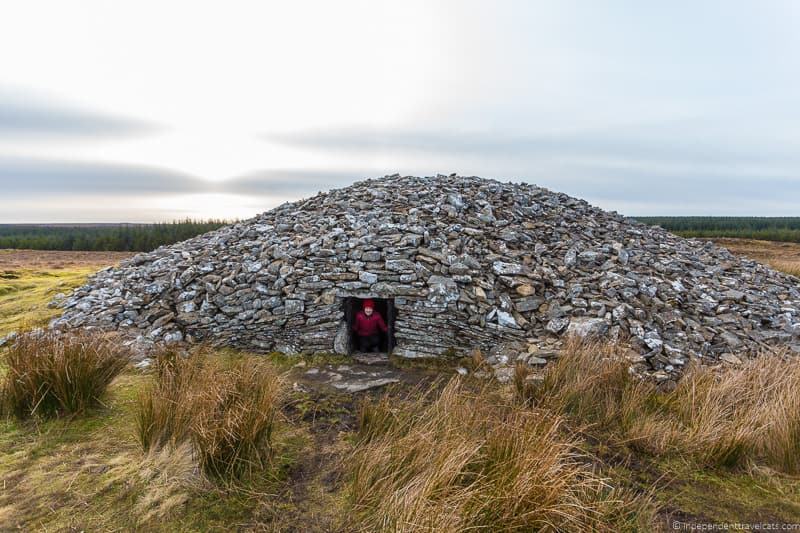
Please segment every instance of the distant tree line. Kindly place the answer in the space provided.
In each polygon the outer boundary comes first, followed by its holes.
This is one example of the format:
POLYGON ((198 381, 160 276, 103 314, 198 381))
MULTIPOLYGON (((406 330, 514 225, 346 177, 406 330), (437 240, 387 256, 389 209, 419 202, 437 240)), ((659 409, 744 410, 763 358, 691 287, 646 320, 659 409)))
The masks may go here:
MULTIPOLYGON (((98 251, 150 251, 160 246, 172 244, 221 227, 232 222, 218 219, 202 220, 185 219, 171 222, 148 224, 86 224, 66 225, 0 224, 0 248, 48 250, 98 251)), ((634 217, 639 221, 651 225, 658 225, 669 231, 685 237, 703 237, 710 238, 729 237, 788 242, 800 242, 800 217, 634 217)))
POLYGON ((230 222, 222 220, 196 220, 187 219, 173 222, 147 224, 107 224, 57 225, 5 224, 0 225, 0 248, 48 250, 98 251, 150 251, 160 246, 175 243, 224 226, 230 222))
POLYGON ((787 242, 800 242, 800 217, 687 217, 634 217, 639 221, 651 225, 658 225, 669 231, 685 237, 695 237, 718 238, 724 237, 743 238, 787 242))

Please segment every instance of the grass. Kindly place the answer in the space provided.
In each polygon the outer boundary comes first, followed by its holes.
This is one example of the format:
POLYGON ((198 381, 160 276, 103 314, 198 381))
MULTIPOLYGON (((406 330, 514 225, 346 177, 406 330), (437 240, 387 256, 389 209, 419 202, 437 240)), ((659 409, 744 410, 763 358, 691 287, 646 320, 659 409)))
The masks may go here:
POLYGON ((673 391, 663 393, 653 384, 628 373, 629 362, 619 355, 616 346, 574 342, 564 349, 560 358, 546 369, 541 384, 532 390, 515 388, 518 401, 569 417, 580 431, 599 439, 625 446, 639 453, 688 459, 701 466, 742 468, 760 464, 788 474, 800 474, 800 360, 773 353, 756 358, 734 369, 719 373, 709 367, 691 366, 673 391))
POLYGON ((47 304, 59 293, 69 294, 71 290, 83 284, 88 276, 98 269, 91 267, 81 267, 70 269, 49 269, 45 270, 20 268, 0 271, 0 336, 27 326, 33 327, 45 325, 51 319, 61 314, 61 310, 56 308, 48 308, 47 304))
POLYGON ((774 261, 769 264, 775 269, 796 277, 800 277, 800 261, 774 261))
POLYGON ((800 244, 747 239, 721 238, 713 241, 727 248, 733 253, 745 256, 768 265, 775 269, 794 276, 800 277, 800 244))
POLYGON ((661 467, 668 473, 670 482, 661 484, 661 498, 674 508, 681 509, 684 513, 699 516, 704 516, 714 521, 731 521, 738 518, 741 522, 757 522, 766 518, 772 518, 777 522, 796 522, 800 517, 800 488, 796 478, 780 474, 768 469, 756 469, 743 473, 723 471, 710 471, 687 467, 686 463, 678 461, 664 462, 661 467))
MULTIPOLYGON (((702 372, 670 394, 649 389, 612 365, 613 348, 603 347, 583 355, 601 355, 549 378, 518 371, 517 390, 464 382, 442 399, 442 384, 422 390, 393 389, 358 408, 352 395, 301 392, 306 368, 332 362, 350 363, 348 358, 257 356, 220 349, 208 354, 229 363, 239 359, 269 362, 302 385, 290 395, 283 415, 277 415, 271 436, 270 468, 233 484, 217 483, 201 469, 190 438, 165 439, 145 452, 139 439, 140 401, 157 376, 127 369, 113 379, 100 403, 85 408, 81 417, 0 420, 0 530, 199 531, 243 530, 292 531, 412 530, 404 518, 421 516, 419 509, 434 509, 414 525, 447 527, 464 523, 514 526, 573 501, 567 515, 556 515, 549 530, 573 530, 578 522, 586 529, 668 530, 672 517, 687 522, 800 522, 800 477, 797 473, 796 369, 764 359, 759 371, 743 367, 728 378, 702 372), (558 475, 534 478, 548 481, 535 489, 524 473, 549 463, 558 475), (373 474, 397 471, 399 459, 412 468, 402 476, 383 479, 373 474), (761 431, 728 431, 747 418, 761 431), (357 481, 391 498, 380 500, 353 485, 357 481), (458 459, 470 466, 458 478, 458 459), (430 486, 408 481, 435 480, 430 486)), ((45 308, 56 289, 44 295, 38 282, 14 288, 13 298, 30 302, 19 311, 29 316, 58 312, 45 308)), ((47 272, 56 280, 65 268, 19 263, 0 270, 47 272)), ((773 259, 795 261, 795 249, 767 249, 773 259)), ((0 313, 0 320, 12 321, 16 330, 25 319, 0 313)), ((472 362, 459 362, 474 369, 485 366, 478 354, 472 362)), ((66 265, 72 272, 93 261, 90 255, 79 265, 66 265)), ((25 275, 0 280, 0 286, 21 280, 25 275)))
POLYGON ((541 380, 529 380, 522 369, 518 370, 513 388, 516 402, 563 416, 567 426, 582 435, 585 452, 596 457, 605 474, 630 490, 651 495, 667 525, 671 516, 689 522, 797 522, 800 518, 799 461, 800 386, 800 360, 775 354, 767 354, 723 373, 701 367, 690 367, 674 391, 666 392, 627 373, 628 364, 615 346, 577 343, 566 346, 559 358, 546 369, 541 380))
POLYGON ((564 428, 561 417, 512 405, 487 389, 471 393, 460 380, 454 379, 433 399, 430 391, 400 405, 385 399, 362 406, 359 439, 351 460, 351 495, 360 526, 367 530, 416 531, 480 531, 593 530, 602 529, 619 531, 645 529, 651 524, 655 512, 646 499, 627 494, 596 473, 577 452, 576 441, 564 428))
MULTIPOLYGON (((205 531, 232 528, 273 531, 458 529, 468 523, 485 530, 534 526, 549 518, 557 530, 654 530, 672 513, 684 520, 800 521, 800 478, 770 463, 767 447, 758 449, 752 462, 738 467, 709 466, 674 445, 659 450, 655 432, 637 431, 634 423, 625 434, 600 410, 562 412, 518 403, 508 389, 463 381, 412 391, 393 390, 361 405, 358 424, 332 423, 353 406, 351 396, 314 397, 314 405, 328 404, 329 417, 319 411, 313 415, 294 405, 307 394, 289 393, 293 410, 275 420, 270 468, 232 485, 216 483, 202 472, 189 439, 145 452, 137 436, 140 399, 157 378, 157 371, 144 374, 127 369, 113 381, 102 404, 88 409, 82 417, 68 419, 0 420, 0 529, 18 527, 35 530, 90 530, 205 531)), ((226 354, 219 363, 232 364, 238 358, 264 364, 264 357, 226 354)), ((787 426, 773 411, 762 411, 777 428, 787 426)), ((647 413, 674 408, 666 401, 648 406, 647 413)), ((619 386, 606 402, 612 412, 619 386)), ((593 381, 598 389, 604 380, 593 381)))
POLYGON ((80 414, 91 408, 101 404, 101 399, 110 383, 122 372, 129 360, 129 352, 121 346, 116 339, 86 333, 71 335, 61 335, 51 332, 21 334, 6 351, 4 362, 5 371, 0 382, 0 405, 3 411, 21 419, 33 416, 51 416, 80 414))
POLYGON ((154 376, 127 370, 112 383, 103 405, 89 409, 82 417, 18 421, 14 417, 0 420, 0 530, 21 528, 26 530, 157 531, 222 531, 237 523, 244 529, 281 531, 295 511, 288 479, 301 457, 308 453, 309 439, 306 428, 279 424, 274 428, 271 467, 268 475, 255 475, 237 487, 220 486, 203 475, 189 442, 144 454, 135 432, 140 395, 151 383, 154 376))
POLYGON ((658 525, 664 530, 669 530, 673 519, 694 523, 702 522, 755 523, 765 522, 784 523, 794 523, 800 520, 800 485, 797 477, 779 473, 769 469, 750 469, 742 471, 723 469, 698 468, 695 463, 679 458, 642 457, 635 454, 625 456, 603 457, 607 466, 604 472, 617 483, 649 495, 660 509, 658 525))
POLYGON ((134 527, 133 504, 148 488, 139 482, 138 471, 142 459, 130 434, 134 390, 140 385, 141 376, 122 374, 112 385, 105 407, 94 409, 81 418, 40 420, 35 422, 21 422, 7 418, 0 426, 0 444, 4 451, 0 463, 3 490, 0 494, 0 523, 5 528, 20 527, 31 530, 80 528, 88 526, 100 530, 134 527), (130 508, 131 514, 120 514, 119 509, 130 508))
POLYGON ((267 361, 251 357, 239 357, 231 360, 207 355, 206 350, 201 349, 186 357, 172 351, 161 353, 157 360, 158 373, 155 382, 140 393, 137 417, 137 435, 144 450, 149 452, 167 447, 178 449, 188 442, 201 470, 211 478, 227 481, 236 481, 272 466, 273 436, 277 413, 285 396, 285 386, 282 378, 267 361))

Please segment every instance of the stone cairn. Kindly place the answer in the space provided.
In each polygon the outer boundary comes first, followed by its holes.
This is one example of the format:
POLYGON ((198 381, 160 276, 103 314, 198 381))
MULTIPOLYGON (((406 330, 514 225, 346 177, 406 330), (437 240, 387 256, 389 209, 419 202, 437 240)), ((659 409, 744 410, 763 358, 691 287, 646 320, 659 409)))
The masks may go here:
POLYGON ((118 330, 140 341, 165 343, 205 341, 252 351, 347 353, 348 335, 343 302, 347 298, 393 298, 396 311, 393 355, 410 358, 464 355, 479 347, 493 364, 508 367, 519 360, 543 365, 568 335, 625 340, 630 343, 633 368, 662 380, 675 379, 689 360, 734 362, 767 346, 785 346, 800 351, 800 281, 704 241, 688 240, 589 205, 584 201, 535 186, 452 175, 421 178, 395 175, 367 181, 278 207, 248 220, 128 259, 119 267, 102 270, 60 304, 65 312, 50 325, 60 329, 91 327, 118 330))

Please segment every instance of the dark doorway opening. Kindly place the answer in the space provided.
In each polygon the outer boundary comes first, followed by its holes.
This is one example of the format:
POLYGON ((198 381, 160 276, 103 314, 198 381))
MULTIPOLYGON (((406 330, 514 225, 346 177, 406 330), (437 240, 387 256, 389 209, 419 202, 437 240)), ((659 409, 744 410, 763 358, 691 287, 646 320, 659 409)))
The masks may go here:
MULTIPOLYGON (((394 330, 395 310, 394 299, 369 298, 374 302, 374 313, 380 314, 384 321, 387 327, 387 333, 380 332, 378 348, 381 353, 390 354, 395 345, 394 330)), ((359 341, 358 337, 353 330, 353 326, 357 312, 362 311, 364 299, 352 297, 344 298, 343 304, 349 335, 349 353, 353 353, 360 352, 359 341)))

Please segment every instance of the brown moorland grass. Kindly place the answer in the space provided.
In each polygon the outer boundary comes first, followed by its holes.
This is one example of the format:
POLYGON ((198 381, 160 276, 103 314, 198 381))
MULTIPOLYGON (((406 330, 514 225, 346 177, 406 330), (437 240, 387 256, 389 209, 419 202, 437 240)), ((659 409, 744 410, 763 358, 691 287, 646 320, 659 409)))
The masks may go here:
POLYGON ((564 415, 583 432, 591 433, 600 438, 609 438, 636 451, 689 458, 701 465, 735 467, 760 462, 781 471, 794 474, 800 471, 800 361, 780 353, 766 353, 739 366, 721 371, 705 366, 690 366, 673 392, 661 392, 651 383, 628 372, 629 365, 615 345, 573 342, 566 346, 558 360, 545 370, 542 383, 532 389, 516 389, 517 400, 564 415))
POLYGON ((787 274, 800 278, 800 261, 785 261, 775 260, 770 262, 770 265, 777 270, 779 270, 787 274))
POLYGON ((13 249, 0 249, 0 270, 11 270, 26 269, 49 270, 92 268, 96 270, 107 266, 116 264, 125 259, 135 254, 131 252, 105 252, 83 251, 39 250, 13 249))
POLYGON ((139 395, 137 415, 137 434, 144 451, 156 451, 167 447, 176 448, 189 441, 201 470, 211 478, 227 481, 243 479, 269 466, 273 451, 273 433, 276 421, 285 393, 284 380, 267 361, 241 358, 229 361, 209 356, 201 349, 186 357, 170 350, 159 355, 157 365, 157 376, 154 382, 139 395))
POLYGON ((794 276, 800 277, 800 244, 796 243, 767 241, 748 239, 721 238, 712 239, 715 243, 726 247, 733 253, 744 256, 768 265, 775 269, 794 276))
POLYGON ((60 334, 50 331, 35 331, 20 335, 7 350, 4 359, 5 368, 0 395, 2 410, 19 418, 25 418, 38 415, 45 417, 81 413, 100 404, 102 398, 111 382, 123 371, 128 361, 128 351, 112 338, 105 335, 88 333, 60 334))
POLYGON ((432 531, 638 530, 650 527, 654 511, 648 500, 615 489, 589 466, 586 459, 577 452, 576 441, 565 431, 562 418, 543 411, 513 405, 495 390, 469 391, 460 379, 455 378, 439 393, 423 391, 403 403, 387 397, 361 405, 361 428, 350 460, 351 476, 350 490, 358 527, 366 531, 432 531))
POLYGON ((50 320, 61 313, 61 309, 48 307, 49 302, 60 293, 67 295, 75 288, 85 283, 88 276, 102 268, 116 263, 133 254, 116 252, 85 252, 18 250, 0 249, 0 337, 12 331, 23 331, 26 325, 33 326, 43 326, 50 320))

